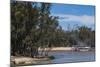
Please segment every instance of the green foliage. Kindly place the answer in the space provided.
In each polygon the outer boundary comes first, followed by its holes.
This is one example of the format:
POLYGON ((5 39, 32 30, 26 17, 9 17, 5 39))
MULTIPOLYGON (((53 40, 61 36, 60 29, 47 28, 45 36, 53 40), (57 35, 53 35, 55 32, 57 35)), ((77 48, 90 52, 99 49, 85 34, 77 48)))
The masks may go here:
POLYGON ((55 59, 55 57, 53 56, 49 56, 50 61, 51 60, 55 59))

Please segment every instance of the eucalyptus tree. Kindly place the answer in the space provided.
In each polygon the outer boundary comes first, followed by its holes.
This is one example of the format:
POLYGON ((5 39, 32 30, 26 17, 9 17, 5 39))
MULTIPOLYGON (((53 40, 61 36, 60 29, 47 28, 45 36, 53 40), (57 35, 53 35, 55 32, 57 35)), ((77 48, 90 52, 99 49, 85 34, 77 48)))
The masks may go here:
POLYGON ((15 1, 11 3, 11 50, 13 55, 15 55, 15 53, 19 53, 20 55, 21 51, 22 47, 21 49, 22 44, 22 40, 23 40, 25 36, 24 31, 25 33, 25 30, 23 26, 24 26, 24 21, 25 11, 25 7, 24 3, 20 3, 15 1))
POLYGON ((33 29, 35 30, 37 22, 36 23, 37 19, 37 18, 38 17, 33 15, 38 15, 38 11, 37 8, 34 8, 33 10, 33 4, 35 3, 25 2, 20 2, 14 1, 12 2, 11 3, 11 47, 12 51, 11 49, 13 55, 16 55, 13 53, 16 53, 22 55, 28 55, 28 54, 32 56, 31 53, 32 55, 32 47, 34 43, 33 41, 34 41, 32 37, 33 37, 34 34, 32 35, 31 36, 33 29), (28 53, 29 51, 30 53, 31 54, 28 53))
POLYGON ((85 43, 87 44, 85 45, 92 47, 90 46, 95 45, 95 33, 94 35, 95 31, 90 28, 89 28, 85 26, 81 26, 80 28, 79 26, 79 36, 80 40, 81 40, 85 43))

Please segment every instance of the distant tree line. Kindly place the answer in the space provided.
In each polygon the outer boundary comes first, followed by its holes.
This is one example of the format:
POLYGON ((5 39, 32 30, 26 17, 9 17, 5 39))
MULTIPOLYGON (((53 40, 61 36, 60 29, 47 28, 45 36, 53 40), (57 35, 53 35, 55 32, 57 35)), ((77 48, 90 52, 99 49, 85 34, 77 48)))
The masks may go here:
POLYGON ((40 55, 43 56, 47 56, 49 51, 50 50, 46 51, 45 52, 45 48, 60 47, 65 47, 77 45, 82 43, 87 46, 94 47, 95 47, 95 31, 90 28, 89 28, 85 26, 76 26, 76 28, 75 29, 70 31, 68 29, 67 31, 63 30, 61 26, 59 25, 58 20, 59 17, 53 16, 51 16, 50 11, 52 4, 48 3, 43 3, 29 2, 13 1, 11 3, 11 55, 16 56, 25 56, 36 57, 40 55), (44 49, 41 52, 41 53, 37 50, 40 48, 44 49))

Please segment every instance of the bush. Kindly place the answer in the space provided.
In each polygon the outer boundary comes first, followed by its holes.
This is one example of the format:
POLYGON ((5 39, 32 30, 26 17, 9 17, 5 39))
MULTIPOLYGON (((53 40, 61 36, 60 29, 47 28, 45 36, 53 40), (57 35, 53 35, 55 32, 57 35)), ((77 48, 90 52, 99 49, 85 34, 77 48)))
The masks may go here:
POLYGON ((49 60, 50 59, 52 60, 56 58, 53 56, 49 56, 49 60))

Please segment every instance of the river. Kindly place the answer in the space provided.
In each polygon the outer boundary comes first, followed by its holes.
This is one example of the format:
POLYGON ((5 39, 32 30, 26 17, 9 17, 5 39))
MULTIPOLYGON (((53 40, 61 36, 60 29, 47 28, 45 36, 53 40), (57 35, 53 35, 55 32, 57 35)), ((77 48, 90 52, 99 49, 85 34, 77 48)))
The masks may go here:
POLYGON ((49 54, 51 57, 51 55, 55 57, 55 59, 54 60, 46 61, 39 62, 39 64, 57 64, 66 63, 70 63, 83 62, 90 62, 95 61, 95 52, 93 51, 89 51, 85 52, 87 51, 83 52, 73 52, 69 51, 71 52, 66 51, 68 52, 64 51, 52 51, 54 52, 50 52, 49 54))

